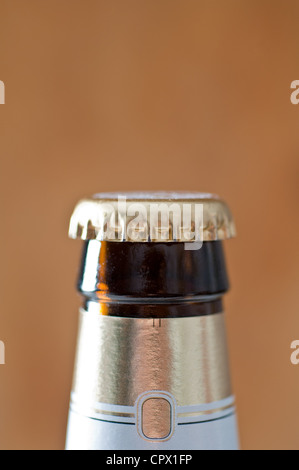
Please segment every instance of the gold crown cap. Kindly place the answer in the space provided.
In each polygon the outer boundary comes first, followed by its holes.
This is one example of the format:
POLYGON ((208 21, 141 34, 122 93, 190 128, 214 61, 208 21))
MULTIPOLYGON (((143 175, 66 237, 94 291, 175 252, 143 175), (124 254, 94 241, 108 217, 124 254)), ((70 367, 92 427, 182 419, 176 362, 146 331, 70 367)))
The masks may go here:
POLYGON ((215 194, 191 192, 123 192, 121 193, 99 193, 90 198, 80 200, 76 206, 71 217, 69 229, 69 236, 75 239, 126 242, 184 242, 224 240, 234 237, 236 233, 234 221, 229 208, 225 202, 215 194))

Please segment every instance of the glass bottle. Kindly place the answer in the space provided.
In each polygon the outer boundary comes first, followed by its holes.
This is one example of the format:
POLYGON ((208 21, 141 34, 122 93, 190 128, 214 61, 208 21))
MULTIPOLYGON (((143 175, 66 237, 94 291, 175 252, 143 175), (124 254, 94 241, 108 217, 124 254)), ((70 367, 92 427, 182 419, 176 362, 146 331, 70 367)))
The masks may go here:
POLYGON ((235 235, 234 223, 227 205, 215 195, 196 193, 130 193, 119 195, 106 193, 78 203, 71 219, 70 237, 84 239, 83 253, 77 288, 84 299, 80 314, 78 339, 66 445, 67 449, 138 450, 190 449, 238 449, 238 438, 234 401, 231 387, 222 296, 229 288, 222 241, 235 235))

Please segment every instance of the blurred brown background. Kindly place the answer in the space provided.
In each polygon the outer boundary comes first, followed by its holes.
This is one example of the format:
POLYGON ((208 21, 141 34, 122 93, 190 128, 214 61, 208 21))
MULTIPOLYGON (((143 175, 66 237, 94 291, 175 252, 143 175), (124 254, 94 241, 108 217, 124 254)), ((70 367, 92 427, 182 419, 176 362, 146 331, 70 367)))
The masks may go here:
POLYGON ((238 238, 225 243, 232 289, 226 297, 227 321, 234 388, 237 399, 242 449, 299 449, 299 367, 290 363, 290 342, 299 338, 299 258, 298 243, 299 221, 299 107, 290 103, 290 83, 299 78, 299 2, 267 0, 142 0, 0 0, 0 79, 6 84, 6 104, 0 106, 0 208, 1 212, 0 273, 0 339, 6 344, 6 365, 0 366, 0 449, 63 449, 77 328, 77 309, 81 302, 74 289, 82 244, 67 239, 69 215, 78 199, 100 191, 137 190, 198 190, 218 193, 229 203, 236 219, 238 238))

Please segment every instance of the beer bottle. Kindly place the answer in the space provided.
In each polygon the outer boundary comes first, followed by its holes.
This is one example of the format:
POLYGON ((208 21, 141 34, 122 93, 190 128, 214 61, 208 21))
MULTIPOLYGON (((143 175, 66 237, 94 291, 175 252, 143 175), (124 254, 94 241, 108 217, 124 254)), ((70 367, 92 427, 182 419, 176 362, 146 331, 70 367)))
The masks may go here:
POLYGON ((83 305, 80 309, 79 328, 67 434, 66 449, 140 450, 189 449, 238 449, 238 440, 234 400, 231 387, 222 296, 229 289, 222 241, 235 236, 235 227, 229 208, 219 197, 210 194, 194 193, 131 193, 123 194, 103 193, 79 202, 75 209, 70 222, 70 237, 85 240, 78 284, 78 289, 83 298, 83 305))

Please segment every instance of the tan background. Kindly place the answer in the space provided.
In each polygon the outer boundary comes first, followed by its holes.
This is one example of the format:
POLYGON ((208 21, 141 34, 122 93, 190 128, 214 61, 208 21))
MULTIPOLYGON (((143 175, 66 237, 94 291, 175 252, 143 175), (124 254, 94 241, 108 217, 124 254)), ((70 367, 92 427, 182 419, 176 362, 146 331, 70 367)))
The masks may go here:
POLYGON ((0 366, 0 448, 5 449, 63 449, 77 325, 77 308, 81 302, 74 288, 82 243, 67 240, 68 218, 77 200, 99 191, 158 189, 199 190, 219 193, 229 203, 236 218, 238 238, 225 244, 232 289, 226 297, 227 320, 234 387, 237 396, 241 441, 243 449, 299 449, 299 368, 290 364, 290 342, 299 338, 299 252, 298 248, 299 158, 299 107, 290 103, 290 83, 299 77, 299 2, 267 0, 142 0, 0 0, 0 78, 6 84, 6 104, 0 106, 0 202, 1 218, 0 263, 0 339, 6 343, 6 366, 0 366))

